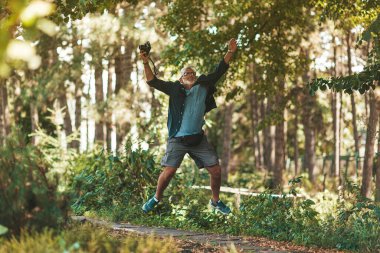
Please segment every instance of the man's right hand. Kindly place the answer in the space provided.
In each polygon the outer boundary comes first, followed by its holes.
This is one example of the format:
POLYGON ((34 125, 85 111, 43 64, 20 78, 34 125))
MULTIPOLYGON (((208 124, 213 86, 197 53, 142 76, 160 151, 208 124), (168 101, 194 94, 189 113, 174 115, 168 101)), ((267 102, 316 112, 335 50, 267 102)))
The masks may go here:
POLYGON ((140 51, 140 57, 145 65, 146 64, 147 64, 149 60, 149 59, 145 52, 144 51, 140 51))
POLYGON ((148 56, 145 52, 141 51, 140 52, 140 57, 142 60, 144 64, 144 70, 146 77, 147 81, 150 81, 154 79, 154 75, 149 65, 149 60, 148 56))

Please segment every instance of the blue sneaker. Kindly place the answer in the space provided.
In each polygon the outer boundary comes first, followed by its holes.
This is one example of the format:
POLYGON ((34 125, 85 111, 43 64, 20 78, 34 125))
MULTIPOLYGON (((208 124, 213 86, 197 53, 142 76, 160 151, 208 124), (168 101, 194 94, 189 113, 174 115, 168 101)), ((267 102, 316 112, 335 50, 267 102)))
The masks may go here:
POLYGON ((142 207, 142 210, 146 213, 150 212, 159 202, 154 196, 148 200, 142 207))
POLYGON ((215 203, 211 200, 210 199, 210 203, 209 203, 212 209, 216 210, 218 212, 222 213, 224 215, 229 215, 227 214, 231 213, 231 209, 227 206, 220 200, 219 201, 215 203))

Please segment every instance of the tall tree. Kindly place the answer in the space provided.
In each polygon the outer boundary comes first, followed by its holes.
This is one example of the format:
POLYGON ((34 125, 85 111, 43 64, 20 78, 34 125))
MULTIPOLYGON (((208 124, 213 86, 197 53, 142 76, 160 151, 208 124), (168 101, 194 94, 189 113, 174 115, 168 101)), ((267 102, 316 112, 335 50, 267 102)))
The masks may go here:
MULTIPOLYGON (((255 165, 255 169, 261 167, 261 147, 259 135, 257 129, 259 118, 258 112, 259 108, 259 103, 257 94, 255 94, 253 87, 250 90, 249 98, 250 104, 251 117, 252 143, 252 154, 254 158, 255 165)), ((254 64, 250 64, 253 73, 252 76, 252 85, 256 85, 258 81, 258 77, 255 68, 254 64)))
MULTIPOLYGON (((134 43, 130 38, 125 38, 121 41, 123 41, 123 46, 118 49, 115 58, 115 72, 116 78, 115 95, 119 94, 120 90, 126 89, 131 82, 130 76, 132 72, 133 68, 132 53, 134 49, 134 43), (124 51, 120 50, 124 47, 124 51)), ((130 123, 125 121, 122 117, 121 119, 116 119, 116 133, 117 147, 119 148, 123 140, 129 131, 130 129, 130 123)))
POLYGON ((98 113, 95 124, 95 140, 100 143, 98 144, 104 145, 105 141, 104 120, 104 101, 103 84, 102 72, 103 73, 102 59, 103 58, 99 57, 97 62, 95 62, 95 94, 97 109, 97 113, 98 113))
MULTIPOLYGON (((339 177, 340 175, 340 110, 341 104, 340 97, 340 93, 336 92, 332 92, 332 106, 333 120, 333 124, 334 130, 333 128, 334 138, 334 156, 333 160, 334 164, 333 168, 334 170, 333 172, 335 177, 339 177)), ((333 76, 337 76, 337 63, 338 65, 337 57, 337 53, 336 36, 334 35, 332 36, 333 50, 333 76)))
MULTIPOLYGON (((66 137, 72 134, 73 133, 72 124, 70 116, 68 103, 67 99, 66 88, 62 88, 64 89, 60 90, 61 94, 59 96, 59 103, 61 110, 63 114, 64 125, 64 129, 66 137)), ((62 85, 63 87, 65 86, 63 85, 62 85)))
POLYGON ((380 102, 380 94, 379 89, 376 89, 374 93, 373 89, 369 91, 370 99, 370 109, 368 123, 367 128, 367 132, 365 150, 365 154, 363 167, 362 178, 361 192, 362 196, 369 198, 371 197, 371 187, 374 155, 374 148, 376 137, 376 132, 377 126, 379 119, 378 103, 380 102))
POLYGON ((5 79, 0 79, 0 130, 0 145, 3 144, 2 142, 6 136, 10 133, 10 117, 8 103, 8 95, 7 84, 5 79))
POLYGON ((106 123, 106 136, 107 150, 111 151, 112 147, 112 127, 113 123, 112 116, 112 111, 110 107, 110 103, 112 99, 113 93, 112 85, 113 67, 113 61, 112 57, 110 57, 108 65, 108 69, 107 88, 107 104, 106 123))
MULTIPOLYGON (((274 137, 273 128, 272 126, 268 126, 264 128, 264 138, 263 136, 264 142, 263 140, 264 150, 263 154, 264 158, 264 165, 267 169, 269 171, 273 171, 274 161, 274 155, 273 157, 274 151, 274 137)), ((261 111, 263 116, 261 117, 263 118, 271 114, 271 102, 269 98, 266 98, 266 103, 262 102, 261 111)))
MULTIPOLYGON (((376 159, 377 157, 376 164, 376 178, 375 197, 375 201, 379 203, 380 201, 380 154, 380 136, 378 136, 377 142, 377 154, 376 159)), ((379 123, 378 121, 379 127, 378 133, 380 133, 380 117, 378 117, 379 119, 379 123)), ((378 108, 378 111, 380 111, 380 108, 378 108)))
MULTIPOLYGON (((315 183, 315 166, 316 156, 315 152, 316 132, 316 127, 315 121, 316 115, 316 111, 315 109, 317 105, 315 96, 311 96, 308 94, 304 94, 302 97, 303 111, 302 116, 302 120, 305 139, 304 167, 308 172, 309 180, 313 183, 315 183)), ((306 66, 302 76, 303 83, 308 83, 310 79, 309 69, 306 66)), ((309 50, 307 49, 301 53, 301 57, 305 57, 305 62, 309 62, 309 50)))
MULTIPOLYGON (((283 173, 285 169, 285 128, 284 113, 283 109, 280 113, 280 116, 279 121, 276 125, 275 132, 275 155, 274 178, 274 182, 275 186, 282 186, 283 177, 283 173)), ((284 93, 285 85, 285 81, 286 80, 282 79, 278 81, 280 82, 279 88, 279 92, 277 96, 277 100, 280 101, 282 100, 282 94, 284 93)))
MULTIPOLYGON (((38 111, 36 103, 32 102, 30 105, 30 109, 31 127, 31 133, 35 133, 38 128, 39 124, 39 118, 38 111)), ((37 145, 39 142, 39 137, 37 136, 32 136, 31 141, 31 142, 33 145, 37 145)))
POLYGON ((299 157, 298 134, 297 135, 298 129, 298 115, 295 107, 295 114, 294 112, 295 118, 294 123, 295 127, 294 140, 294 175, 295 177, 298 175, 299 171, 299 162, 298 164, 299 157))
MULTIPOLYGON (((350 96, 351 101, 352 121, 355 149, 355 156, 359 157, 359 139, 357 127, 357 118, 356 120, 357 114, 356 110, 355 97, 353 92, 350 96)), ((349 29, 346 33, 347 56, 347 60, 348 74, 352 76, 352 62, 351 57, 352 59, 351 52, 351 40, 352 36, 350 31, 349 29)), ((359 166, 360 168, 360 164, 359 162, 359 166)))
POLYGON ((228 103, 225 107, 223 135, 223 148, 222 155, 223 153, 221 165, 222 169, 222 179, 225 183, 226 182, 228 181, 228 177, 230 164, 231 153, 232 137, 232 119, 233 115, 234 105, 233 103, 228 103))
POLYGON ((82 115, 82 105, 83 87, 83 83, 80 78, 75 81, 75 130, 78 131, 79 135, 79 140, 74 140, 72 144, 72 147, 78 150, 79 150, 80 146, 81 129, 82 115))
POLYGON ((72 35, 71 44, 73 51, 73 61, 72 65, 75 69, 75 71, 71 71, 70 73, 72 77, 72 81, 75 87, 74 95, 75 101, 75 129, 78 134, 78 139, 72 140, 71 147, 79 151, 81 142, 80 143, 82 133, 81 129, 82 117, 82 108, 83 88, 84 84, 81 78, 83 73, 84 52, 83 51, 82 41, 78 39, 77 29, 74 25, 72 28, 72 35))
POLYGON ((4 140, 6 136, 4 118, 4 98, 5 96, 3 95, 4 89, 3 91, 3 86, 5 86, 5 79, 0 79, 0 96, 1 100, 0 107, 0 144, 1 146, 5 143, 4 140))

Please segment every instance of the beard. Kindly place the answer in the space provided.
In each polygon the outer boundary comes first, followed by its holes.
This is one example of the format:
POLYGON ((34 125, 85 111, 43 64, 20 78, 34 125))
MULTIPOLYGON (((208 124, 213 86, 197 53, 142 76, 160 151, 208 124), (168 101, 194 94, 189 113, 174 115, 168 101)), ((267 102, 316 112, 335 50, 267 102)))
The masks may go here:
POLYGON ((183 79, 182 78, 182 83, 186 85, 193 85, 195 83, 196 79, 197 78, 192 78, 191 80, 185 79, 187 80, 183 79))

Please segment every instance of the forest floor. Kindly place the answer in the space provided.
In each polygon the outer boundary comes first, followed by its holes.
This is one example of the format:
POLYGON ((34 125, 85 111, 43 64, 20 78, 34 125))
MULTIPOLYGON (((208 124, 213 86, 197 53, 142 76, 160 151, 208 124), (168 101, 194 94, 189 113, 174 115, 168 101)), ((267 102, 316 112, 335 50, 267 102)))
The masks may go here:
POLYGON ((133 234, 143 236, 147 236, 153 234, 158 237, 170 237, 174 238, 182 253, 193 252, 248 252, 283 253, 304 253, 308 252, 322 253, 320 252, 330 253, 349 252, 347 251, 341 251, 334 249, 328 249, 312 247, 299 246, 292 243, 276 241, 261 237, 243 236, 235 236, 219 234, 205 233, 166 228, 139 226, 126 223, 116 223, 80 216, 72 216, 72 220, 83 223, 88 222, 94 225, 104 227, 110 228, 111 233, 115 236, 122 237, 128 234, 133 234))

